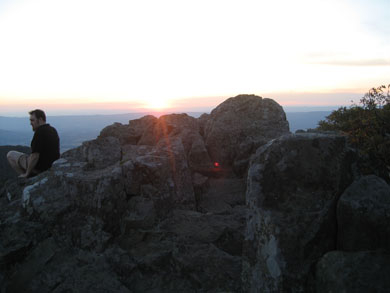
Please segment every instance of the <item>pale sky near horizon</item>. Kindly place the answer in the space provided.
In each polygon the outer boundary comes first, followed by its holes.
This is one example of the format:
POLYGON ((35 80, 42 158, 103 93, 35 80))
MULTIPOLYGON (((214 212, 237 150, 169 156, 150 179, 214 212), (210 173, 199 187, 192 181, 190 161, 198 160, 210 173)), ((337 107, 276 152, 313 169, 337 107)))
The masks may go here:
POLYGON ((298 0, 294 1, 232 0, 151 0, 135 1, 113 0, 109 1, 89 0, 0 0, 0 115, 18 115, 34 108, 42 108, 52 114, 63 114, 118 111, 129 112, 145 109, 173 108, 187 110, 214 107, 227 98, 240 94, 254 94, 275 99, 280 105, 349 105, 352 98, 356 101, 371 88, 390 83, 390 0, 298 0))

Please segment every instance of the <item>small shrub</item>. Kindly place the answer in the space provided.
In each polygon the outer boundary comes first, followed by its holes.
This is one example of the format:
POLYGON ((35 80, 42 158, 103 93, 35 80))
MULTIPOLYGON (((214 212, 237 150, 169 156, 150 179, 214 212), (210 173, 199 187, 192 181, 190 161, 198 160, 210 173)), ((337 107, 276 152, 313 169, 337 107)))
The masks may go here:
POLYGON ((326 119, 319 122, 318 130, 323 131, 337 131, 347 135, 351 144, 357 148, 361 155, 369 161, 372 171, 389 181, 390 161, 390 83, 387 87, 383 85, 379 87, 370 89, 361 99, 359 105, 354 104, 349 107, 342 107, 332 112, 326 119))

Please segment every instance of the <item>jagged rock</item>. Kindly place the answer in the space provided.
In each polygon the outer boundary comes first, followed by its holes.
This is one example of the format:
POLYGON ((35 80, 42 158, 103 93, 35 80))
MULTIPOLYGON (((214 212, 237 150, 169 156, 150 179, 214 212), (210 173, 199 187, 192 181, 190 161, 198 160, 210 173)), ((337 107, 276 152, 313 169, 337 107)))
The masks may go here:
POLYGON ((55 162, 50 170, 30 179, 7 185, 0 200, 0 291, 51 292, 73 291, 78 292, 182 292, 201 291, 205 292, 240 291, 241 257, 245 223, 245 180, 237 178, 230 171, 223 168, 214 168, 202 137, 206 120, 196 119, 185 114, 164 115, 158 119, 152 116, 130 121, 128 125, 114 124, 103 129, 99 137, 63 154, 61 159, 55 162))
POLYGON ((105 137, 82 143, 81 150, 84 159, 88 164, 88 168, 93 169, 100 169, 114 164, 120 160, 122 155, 121 152, 121 148, 119 140, 116 138, 111 136, 109 137, 105 137))
MULTIPOLYGON (((253 96, 239 96, 226 101, 210 114, 204 114, 198 120, 185 114, 166 115, 159 118, 149 116, 130 121, 128 125, 115 124, 103 129, 99 137, 63 154, 51 169, 33 178, 8 182, 0 194, 0 292, 238 292, 309 291, 325 280, 331 284, 333 276, 318 269, 315 276, 316 263, 326 252, 338 249, 336 209, 338 199, 352 181, 352 174, 359 176, 359 168, 352 164, 355 155, 346 145, 344 137, 311 133, 281 136, 289 131, 282 108, 273 101, 253 96), (251 155, 253 155, 247 178, 243 177, 251 155)), ((384 196, 368 200, 362 195, 355 201, 355 193, 345 192, 339 205, 341 209, 344 200, 358 212, 367 203, 371 216, 382 213, 383 205, 376 212, 369 209, 379 202, 388 204, 384 196)), ((365 257, 356 256, 342 264, 348 267, 353 261, 364 273, 366 266, 365 257)), ((382 263, 370 254, 371 261, 387 267, 387 261, 382 263)), ((387 227, 372 227, 373 233, 381 229, 386 232, 387 227)), ((348 224, 341 214, 343 227, 348 224)), ((387 245, 381 237, 380 247, 387 245)), ((370 217, 365 223, 373 223, 370 217)))
POLYGON ((187 156, 188 158, 188 162, 190 169, 196 172, 208 173, 210 169, 212 166, 211 160, 206 149, 203 138, 199 135, 198 135, 192 140, 192 144, 190 148, 187 156))
POLYGON ((175 136, 181 135, 183 139, 183 144, 185 144, 187 149, 188 147, 187 136, 192 136, 199 132, 198 127, 197 120, 194 118, 185 114, 171 114, 161 116, 156 122, 152 124, 150 128, 146 129, 149 131, 144 131, 142 136, 138 144, 143 145, 156 145, 160 140, 164 140, 168 145, 170 137, 175 136))
POLYGON ((234 166, 238 174, 242 174, 245 172, 250 156, 259 146, 263 145, 271 139, 278 137, 289 132, 289 126, 284 112, 281 106, 271 99, 266 99, 253 95, 241 95, 227 100, 214 109, 209 116, 205 116, 201 117, 202 124, 205 124, 204 129, 204 135, 206 147, 212 160, 220 163, 225 166, 234 166))
POLYGON ((19 279, 9 283, 7 292, 131 292, 118 278, 117 274, 114 273, 111 266, 107 261, 106 256, 83 250, 71 250, 62 248, 61 244, 50 238, 33 250, 33 252, 21 265, 19 270, 15 273, 15 277, 19 279), (24 277, 23 282, 18 278, 24 277), (17 289, 11 291, 10 289, 17 289))
POLYGON ((11 277, 11 279, 6 288, 7 292, 23 292, 29 291, 29 283, 34 279, 35 275, 41 271, 45 267, 46 263, 51 260, 55 253, 56 246, 54 241, 51 237, 38 244, 36 248, 30 253, 24 262, 23 266, 11 277))
POLYGON ((18 267, 15 265, 24 261, 31 253, 34 247, 51 235, 45 228, 44 224, 32 219, 28 219, 25 214, 22 204, 21 194, 19 194, 19 199, 13 199, 10 203, 6 197, 0 197, 0 292, 21 292, 23 291, 11 290, 5 291, 5 284, 21 282, 22 280, 16 280, 11 273, 13 268, 18 267), (10 281, 12 277, 14 281, 10 281))
POLYGON ((122 220, 122 232, 127 234, 127 231, 134 229, 149 229, 153 228, 157 216, 157 212, 153 201, 145 198, 141 196, 134 196, 129 200, 128 204, 128 208, 122 220))
POLYGON ((130 121, 128 125, 114 124, 103 129, 99 137, 63 154, 61 159, 55 162, 50 170, 28 180, 7 185, 0 200, 0 286, 2 291, 51 292, 73 291, 78 292, 187 292, 196 291, 213 292, 241 290, 241 260, 245 221, 245 180, 238 178, 228 170, 213 167, 203 136, 207 115, 198 120, 185 114, 172 114, 157 118, 150 116, 130 121), (23 284, 18 284, 17 279, 23 280, 23 284))
POLYGON ((316 292, 320 293, 337 292, 389 292, 390 284, 390 254, 366 251, 362 252, 351 252, 333 251, 324 255, 316 266, 316 292))
POLYGON ((172 177, 170 163, 170 159, 169 155, 163 152, 158 152, 157 147, 143 146, 140 148, 137 146, 128 146, 122 150, 124 155, 121 164, 123 175, 125 191, 129 196, 140 195, 151 198, 160 197, 173 197, 174 189, 174 181, 172 177))
POLYGON ((120 123, 115 123, 113 124, 108 126, 103 129, 100 133, 99 138, 110 137, 114 137, 118 139, 121 145, 130 144, 137 144, 138 141, 140 136, 139 135, 137 136, 134 132, 134 128, 130 127, 130 125, 124 125, 120 123))
POLYGON ((110 137, 110 136, 114 137, 118 139, 121 145, 125 145, 130 144, 136 145, 144 134, 146 132, 151 130, 157 122, 157 118, 151 115, 147 115, 139 119, 130 120, 128 125, 123 125, 120 123, 115 123, 104 128, 100 133, 99 138, 110 137))
POLYGON ((170 151, 174 144, 178 144, 178 140, 179 138, 184 149, 185 160, 188 161, 188 165, 192 170, 200 172, 211 168, 212 164, 204 144, 204 141, 201 135, 197 119, 194 118, 185 114, 172 114, 162 116, 156 121, 153 120, 148 129, 144 131, 142 136, 138 142, 138 145, 146 145, 157 146, 160 148, 164 148, 170 151))
POLYGON ((175 196, 174 201, 177 202, 189 202, 193 205, 195 201, 194 190, 192 184, 192 179, 186 155, 185 144, 183 144, 183 139, 174 137, 169 139, 169 144, 165 140, 160 142, 157 146, 158 149, 168 154, 169 169, 171 172, 174 183, 175 196))
MULTIPOLYGON (((193 182, 202 190, 207 189, 207 177, 200 174, 192 176, 181 137, 171 136, 168 145, 164 139, 155 146, 141 145, 121 145, 121 158, 114 162, 96 164, 93 154, 100 155, 104 148, 102 141, 119 144, 119 139, 112 137, 106 137, 87 143, 88 148, 100 150, 90 152, 91 157, 85 156, 86 145, 68 152, 62 158, 54 163, 51 170, 29 180, 24 187, 15 189, 19 193, 18 208, 24 203, 24 219, 27 223, 33 219, 38 222, 43 234, 37 241, 20 241, 20 247, 4 243, 13 250, 2 249, 11 268, 17 260, 21 267, 10 270, 14 276, 24 276, 24 271, 30 266, 28 258, 38 247, 43 238, 51 235, 63 246, 87 253, 101 253, 110 260, 111 256, 107 247, 113 247, 117 244, 126 249, 124 253, 131 261, 127 263, 120 262, 120 270, 113 264, 108 265, 104 262, 87 265, 88 270, 80 265, 74 253, 67 252, 68 259, 63 259, 55 255, 44 269, 37 265, 37 270, 26 277, 25 291, 33 291, 40 287, 47 291, 58 290, 66 290, 90 292, 95 288, 91 282, 94 274, 99 276, 104 275, 102 287, 109 291, 114 291, 128 288, 135 291, 157 290, 161 292, 188 291, 194 288, 206 288, 218 290, 223 287, 239 288, 239 279, 241 256, 237 251, 241 251, 244 211, 237 209, 225 214, 219 221, 204 218, 202 213, 197 214, 203 224, 191 238, 161 222, 180 224, 186 217, 171 212, 174 207, 193 210, 195 201, 193 182), (125 281, 126 287, 120 287, 118 282, 124 275, 129 282, 125 281), (209 231, 213 237, 202 238, 204 231, 209 231), (192 269, 188 267, 196 260, 198 267, 192 269), (230 274, 224 274, 219 271, 222 266, 230 274), (19 255, 12 260, 9 255, 19 255), (130 271, 123 271, 123 267, 127 267, 130 271), (59 267, 64 269, 53 268, 54 264, 59 267), (211 240, 215 243, 203 243, 211 240), (66 276, 73 270, 72 276, 66 276), (232 256, 227 251, 237 254, 232 256), (84 273, 86 278, 80 278, 84 273)), ((7 288, 19 288, 10 276, 4 276, 3 286, 7 288)), ((191 221, 187 228, 191 231, 191 225, 197 225, 197 221, 191 221)), ((10 237, 14 234, 4 230, 10 237)), ((35 228, 31 233, 37 233, 35 228)), ((7 214, 6 221, 10 220, 7 214)))
POLYGON ((116 258, 114 266, 124 281, 128 288, 136 292, 143 292, 149 290, 154 290, 162 292, 194 291, 217 292, 229 290, 236 292, 240 291, 240 280, 242 244, 244 222, 243 221, 245 214, 242 210, 236 209, 234 213, 222 215, 205 214, 188 210, 175 210, 160 223, 157 230, 128 230, 123 236, 121 243, 122 254, 120 258, 116 258), (136 237, 128 237, 139 233, 143 234, 136 237), (126 269, 117 268, 131 268, 131 273, 126 269), (148 284, 143 280, 149 280, 148 284))
POLYGON ((169 201, 176 203, 188 203, 193 205, 195 201, 191 175, 182 143, 179 138, 170 138, 169 146, 162 142, 155 146, 128 146, 123 149, 123 156, 122 165, 125 182, 125 187, 128 194, 142 194, 147 193, 161 203, 165 200, 165 205, 169 201))
POLYGON ((201 135, 204 136, 205 130, 205 128, 209 119, 210 119, 210 114, 205 113, 201 115, 198 119, 198 121, 200 132, 201 135))
POLYGON ((129 121, 129 126, 139 141, 145 133, 145 132, 150 131, 152 130, 158 121, 158 119, 152 115, 148 115, 141 118, 132 120, 129 121))
POLYGON ((173 137, 179 137, 181 140, 190 166, 193 170, 205 168, 210 168, 212 165, 207 151, 205 147, 203 138, 200 134, 200 131, 197 119, 184 114, 172 115, 162 116, 159 120, 158 126, 155 130, 157 137, 161 137, 164 139, 160 142, 165 143, 169 147, 170 142, 168 141, 173 137), (169 132, 169 136, 165 135, 169 132))
POLYGON ((20 194, 22 194, 24 187, 26 184, 26 182, 33 182, 33 180, 29 178, 27 179, 16 178, 13 180, 7 180, 4 185, 2 189, 0 191, 0 198, 2 197, 6 198, 9 202, 16 200, 20 200, 20 194))
POLYGON ((348 251, 357 251, 383 249, 390 250, 390 186, 382 179, 374 175, 369 175, 356 180, 352 185, 347 188, 339 200, 337 208, 338 230, 338 249, 348 251))
POLYGON ((242 179, 230 178, 218 178, 216 179, 212 178, 208 180, 209 188, 204 192, 199 200, 198 207, 200 211, 206 212, 210 212, 218 214, 229 212, 236 206, 245 205, 245 201, 246 181, 242 179))
POLYGON ((244 253, 243 258, 243 274, 245 290, 252 292, 274 292, 287 291, 300 292, 305 291, 307 278, 311 268, 318 258, 328 251, 336 249, 336 202, 339 196, 352 181, 350 168, 352 155, 347 147, 345 137, 329 136, 316 134, 287 135, 272 141, 258 149, 251 161, 248 177, 246 200, 250 211, 247 218, 247 227, 244 253))

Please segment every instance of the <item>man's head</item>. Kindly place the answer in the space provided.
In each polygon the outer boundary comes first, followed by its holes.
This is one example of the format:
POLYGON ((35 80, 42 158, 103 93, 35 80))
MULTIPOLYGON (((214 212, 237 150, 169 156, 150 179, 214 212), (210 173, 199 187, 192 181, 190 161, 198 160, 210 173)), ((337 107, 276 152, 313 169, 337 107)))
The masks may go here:
POLYGON ((44 112, 44 111, 37 109, 29 112, 30 116, 30 123, 32 127, 33 131, 34 131, 40 126, 46 124, 46 116, 44 112))

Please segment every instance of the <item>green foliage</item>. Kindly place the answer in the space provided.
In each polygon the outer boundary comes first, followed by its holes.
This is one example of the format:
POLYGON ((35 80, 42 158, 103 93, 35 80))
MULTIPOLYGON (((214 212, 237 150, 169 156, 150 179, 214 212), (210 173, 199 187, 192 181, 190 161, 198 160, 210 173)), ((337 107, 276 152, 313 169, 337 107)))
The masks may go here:
POLYGON ((363 155, 367 156, 375 168, 380 168, 384 169, 389 168, 390 164, 390 83, 387 87, 383 85, 377 88, 373 88, 361 98, 359 105, 353 105, 348 108, 342 107, 334 111, 324 120, 320 121, 317 130, 324 131, 336 131, 341 132, 348 136, 350 141, 363 155))

